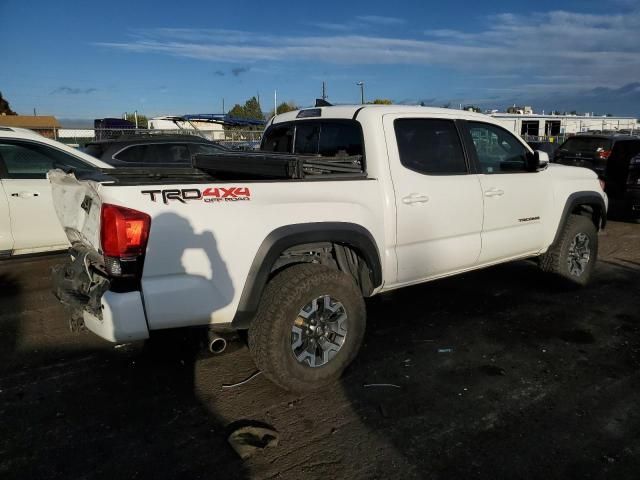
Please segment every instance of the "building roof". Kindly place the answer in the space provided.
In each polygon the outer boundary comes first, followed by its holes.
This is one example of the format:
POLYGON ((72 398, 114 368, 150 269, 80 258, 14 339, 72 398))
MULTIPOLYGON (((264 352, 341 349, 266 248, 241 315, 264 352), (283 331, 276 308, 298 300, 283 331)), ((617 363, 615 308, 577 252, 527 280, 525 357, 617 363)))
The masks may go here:
POLYGON ((0 126, 15 127, 32 129, 33 128, 59 128, 60 125, 57 119, 53 116, 38 116, 16 115, 0 115, 0 126))

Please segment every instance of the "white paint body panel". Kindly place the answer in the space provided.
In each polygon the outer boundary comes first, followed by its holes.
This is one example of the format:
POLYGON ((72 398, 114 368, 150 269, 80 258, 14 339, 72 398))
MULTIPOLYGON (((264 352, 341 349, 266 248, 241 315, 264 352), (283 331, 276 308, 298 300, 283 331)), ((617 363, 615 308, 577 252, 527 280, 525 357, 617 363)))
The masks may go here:
MULTIPOLYGON (((50 182, 46 179, 5 179, 0 179, 0 251, 7 250, 16 255, 61 250, 66 249, 69 245, 67 237, 56 215, 50 182)), ((9 130, 0 130, 0 140, 22 141, 39 144, 59 150, 84 162, 108 169, 109 165, 59 142, 44 137, 30 130, 13 128, 9 130)))
POLYGON ((4 189, 3 182, 0 180, 0 252, 12 252, 14 243, 11 227, 11 219, 8 200, 4 189))
POLYGON ((108 291, 102 296, 102 320, 86 311, 83 312, 83 319, 86 327, 95 334, 107 340, 114 342, 127 342, 147 339, 149 335, 141 298, 139 292, 116 293, 108 291))
MULTIPOLYGON (((595 174, 587 170, 553 165, 543 171, 529 174, 499 175, 426 176, 403 168, 400 163, 391 121, 399 116, 425 118, 457 118, 496 123, 489 117, 469 112, 413 107, 391 106, 383 107, 367 106, 357 114, 364 135, 368 180, 236 182, 217 185, 250 188, 251 201, 206 203, 201 201, 163 203, 160 197, 154 202, 141 190, 216 187, 216 183, 192 185, 121 186, 78 181, 60 172, 50 172, 57 212, 70 238, 91 245, 99 252, 99 212, 101 203, 122 205, 151 215, 151 227, 141 282, 147 325, 151 329, 232 322, 251 266, 262 241, 274 230, 287 225, 321 222, 347 222, 356 224, 371 232, 381 259, 383 283, 375 292, 393 289, 543 252, 552 242, 568 197, 574 192, 589 191, 604 196, 595 174), (430 200, 416 205, 406 205, 401 199, 413 193, 424 194, 430 200), (499 187, 506 193, 499 199, 484 197, 484 190, 499 187), (89 214, 78 206, 86 194, 92 198, 92 204, 89 214), (540 221, 520 225, 517 219, 539 216, 540 221)), ((110 309, 113 323, 119 323, 118 315, 140 317, 141 307, 123 301, 110 309)), ((333 107, 323 110, 322 118, 352 118, 359 107, 333 107)), ((294 120, 297 112, 276 116, 275 123, 294 120)))

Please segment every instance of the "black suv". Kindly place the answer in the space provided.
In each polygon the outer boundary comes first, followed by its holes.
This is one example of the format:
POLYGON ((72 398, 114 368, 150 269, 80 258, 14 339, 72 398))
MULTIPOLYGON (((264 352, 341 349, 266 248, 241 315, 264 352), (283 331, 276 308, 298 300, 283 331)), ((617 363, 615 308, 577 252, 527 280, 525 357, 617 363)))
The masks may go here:
POLYGON ((176 167, 190 165, 192 156, 196 154, 211 154, 229 150, 224 146, 197 136, 187 135, 149 135, 145 136, 139 135, 125 136, 114 139, 102 140, 89 143, 83 148, 84 152, 97 158, 115 167, 176 167))
MULTIPOLYGON (((640 210, 639 204, 634 207, 634 202, 631 198, 640 186, 637 182, 637 167, 632 159, 640 154, 640 137, 625 135, 610 134, 606 135, 576 135, 566 140, 555 153, 553 161, 560 164, 590 168, 595 171, 605 183, 605 191, 612 200, 619 204, 623 202, 634 212, 640 210)), ((635 202, 640 204, 640 199, 635 202)))

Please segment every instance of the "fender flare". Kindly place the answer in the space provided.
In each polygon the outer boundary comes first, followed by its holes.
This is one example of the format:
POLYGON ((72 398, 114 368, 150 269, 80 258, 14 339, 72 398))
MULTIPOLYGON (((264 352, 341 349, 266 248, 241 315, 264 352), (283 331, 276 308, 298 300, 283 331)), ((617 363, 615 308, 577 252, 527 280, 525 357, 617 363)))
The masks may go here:
POLYGON ((353 248, 361 255, 366 262, 371 272, 373 286, 376 287, 382 284, 382 272, 380 256, 374 237, 367 229, 357 224, 342 222, 318 222, 316 223, 295 224, 281 227, 273 231, 264 239, 257 252, 249 270, 232 324, 233 329, 247 329, 256 313, 264 289, 269 279, 273 266, 282 253, 287 249, 298 245, 319 242, 330 242, 342 244, 353 248))
POLYGON ((607 215, 606 205, 602 195, 594 191, 581 191, 570 194, 565 203, 555 235, 552 244, 555 245, 558 241, 572 211, 579 205, 597 205, 600 209, 601 214, 600 225, 596 225, 597 229, 604 229, 605 225, 606 225, 607 215))

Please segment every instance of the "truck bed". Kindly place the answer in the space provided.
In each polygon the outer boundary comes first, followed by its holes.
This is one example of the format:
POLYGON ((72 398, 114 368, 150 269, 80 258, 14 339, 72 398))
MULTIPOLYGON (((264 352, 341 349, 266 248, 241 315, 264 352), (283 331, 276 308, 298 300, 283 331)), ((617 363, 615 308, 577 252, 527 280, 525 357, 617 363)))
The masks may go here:
POLYGON ((324 157, 312 155, 299 155, 262 152, 223 152, 215 154, 195 155, 192 160, 191 166, 170 168, 165 167, 97 169, 91 172, 76 172, 77 180, 90 180, 102 183, 124 186, 137 185, 225 182, 229 181, 292 180, 323 180, 362 179, 367 177, 362 156, 348 156, 324 157))

